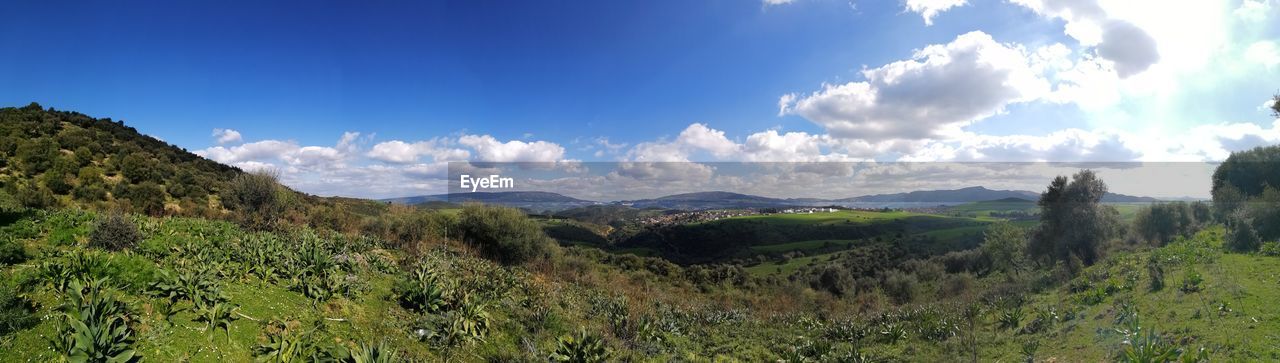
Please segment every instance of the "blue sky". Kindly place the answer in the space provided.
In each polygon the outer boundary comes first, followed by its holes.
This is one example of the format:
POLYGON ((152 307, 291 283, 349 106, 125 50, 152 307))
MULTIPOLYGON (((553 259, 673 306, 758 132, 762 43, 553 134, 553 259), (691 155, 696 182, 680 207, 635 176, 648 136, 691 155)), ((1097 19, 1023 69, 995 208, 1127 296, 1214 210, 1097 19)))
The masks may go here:
POLYGON ((1274 0, 1213 2, 1167 5, 1162 2, 1069 0, 863 2, 808 0, 741 1, 379 2, 373 5, 344 2, 122 2, 77 4, 26 2, 7 4, 11 16, 0 24, 0 38, 8 51, 0 62, 0 105, 19 106, 29 102, 123 120, 146 133, 231 165, 279 169, 287 183, 312 193, 382 197, 438 190, 428 180, 449 160, 521 161, 587 160, 693 161, 936 160, 1215 160, 1238 148, 1280 141, 1280 130, 1261 105, 1279 86, 1278 5, 1274 0), (386 185, 369 186, 355 175, 374 172, 394 175, 386 185), (1202 139, 1183 140, 1194 129, 1202 139))

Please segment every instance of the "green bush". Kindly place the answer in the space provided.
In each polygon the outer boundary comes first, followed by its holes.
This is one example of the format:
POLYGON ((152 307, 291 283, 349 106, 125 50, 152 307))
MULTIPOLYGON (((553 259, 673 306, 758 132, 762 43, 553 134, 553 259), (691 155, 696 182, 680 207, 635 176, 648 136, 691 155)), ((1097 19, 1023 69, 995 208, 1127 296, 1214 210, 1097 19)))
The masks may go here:
POLYGON ((1262 255, 1269 256, 1280 256, 1280 242, 1274 241, 1263 243, 1259 250, 1262 255))
POLYGON ((467 205, 459 215, 459 227, 466 242, 479 249, 490 258, 506 264, 520 264, 549 254, 553 241, 545 235, 539 225, 514 208, 473 205, 467 205))
POLYGON ((914 301, 917 291, 918 282, 915 276, 895 270, 891 270, 885 274, 882 283, 882 289, 896 304, 905 304, 914 301))
POLYGON ((143 238, 135 224, 128 218, 122 214, 117 213, 113 213, 97 222, 89 236, 89 243, 91 247, 100 248, 113 251, 117 251, 133 247, 143 238))
POLYGON ((14 240, 6 238, 7 239, 0 239, 0 266, 17 264, 26 261, 28 257, 22 244, 14 240))
POLYGON ((241 223, 248 227, 258 229, 269 229, 274 227, 285 209, 280 195, 282 192, 275 175, 267 172, 256 172, 237 175, 230 183, 223 197, 223 202, 230 208, 238 212, 241 223))
POLYGON ((13 284, 8 282, 0 281, 0 336, 4 336, 16 331, 35 325, 39 320, 38 316, 33 315, 34 309, 33 305, 28 301, 18 295, 18 288, 13 284))

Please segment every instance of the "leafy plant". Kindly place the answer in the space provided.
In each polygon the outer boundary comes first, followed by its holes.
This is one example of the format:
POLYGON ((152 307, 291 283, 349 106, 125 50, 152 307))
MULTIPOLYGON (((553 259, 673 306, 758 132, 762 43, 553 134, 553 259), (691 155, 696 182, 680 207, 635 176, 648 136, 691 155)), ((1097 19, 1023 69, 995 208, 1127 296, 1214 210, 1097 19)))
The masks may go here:
POLYGON ((393 290, 400 304, 407 309, 413 310, 425 313, 435 313, 441 311, 446 305, 445 295, 446 291, 440 278, 429 268, 425 266, 419 266, 408 278, 398 281, 393 290))
POLYGON ((908 338, 908 332, 906 328, 900 324, 886 322, 881 324, 879 331, 880 336, 883 342, 891 345, 908 338))
POLYGON ((1035 363, 1035 356, 1040 346, 1040 342, 1036 340, 1029 340, 1022 343, 1020 351, 1022 354, 1025 362, 1030 363, 1035 363))
POLYGON ((563 336, 558 339, 555 348, 550 355, 550 359, 555 362, 576 363, 594 363, 607 361, 611 355, 609 348, 605 344, 603 339, 598 336, 589 334, 584 328, 575 336, 563 336))
POLYGON ((12 284, 0 281, 0 337, 25 328, 35 324, 38 320, 37 316, 32 315, 34 308, 31 302, 19 296, 17 288, 12 284))
POLYGON ((220 328, 223 329, 226 334, 229 343, 230 335, 229 330, 233 321, 238 318, 233 314, 239 307, 228 303, 219 302, 205 305, 198 307, 195 311, 196 315, 196 321, 206 322, 206 331, 215 331, 220 328))
POLYGON ((401 360, 399 353, 395 348, 389 346, 385 340, 375 345, 363 342, 350 352, 350 361, 353 363, 387 363, 400 362, 401 360))
POLYGON ((1019 306, 1008 309, 1006 309, 997 315, 997 321, 1002 329, 1017 329, 1021 324, 1021 322, 1025 316, 1025 311, 1019 306))
POLYGON ((131 362, 140 358, 133 348, 133 331, 129 325, 127 307, 112 296, 107 290, 105 278, 83 283, 75 280, 68 285, 66 300, 62 306, 64 313, 60 325, 61 336, 54 338, 51 345, 68 360, 74 362, 131 362))
POLYGON ((1188 268, 1184 274, 1180 290, 1185 293, 1190 293, 1199 292, 1201 288, 1200 284, 1204 281, 1202 275, 1194 269, 1188 268))

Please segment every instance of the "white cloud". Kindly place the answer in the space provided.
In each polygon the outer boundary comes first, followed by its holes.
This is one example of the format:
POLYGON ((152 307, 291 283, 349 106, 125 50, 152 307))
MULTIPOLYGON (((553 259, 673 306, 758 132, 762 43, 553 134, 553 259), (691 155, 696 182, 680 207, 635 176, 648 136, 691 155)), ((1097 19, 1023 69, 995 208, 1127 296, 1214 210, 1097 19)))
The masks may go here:
MULTIPOLYGON (((1143 72, 1160 60, 1161 56, 1156 39, 1145 29, 1129 21, 1117 18, 1111 14, 1096 0, 1011 0, 1011 2, 1021 5, 1047 17, 1065 20, 1065 33, 1080 42, 1085 47, 1096 47, 1097 55, 1113 63, 1118 76, 1125 78, 1143 72)), ((1161 6, 1146 9, 1162 9, 1151 13, 1155 16, 1161 16, 1165 7, 1161 6)))
POLYGON ((387 141, 374 145, 366 155, 370 158, 385 162, 403 164, 417 163, 421 156, 431 156, 436 161, 455 161, 466 160, 471 154, 466 150, 447 147, 444 139, 437 139, 408 143, 398 140, 387 141))
POLYGON ((1254 22, 1261 22, 1267 18, 1271 9, 1271 0, 1244 0, 1239 7, 1232 12, 1238 17, 1244 20, 1254 22))
POLYGON ((1244 53, 1245 59, 1251 62, 1264 65, 1268 70, 1280 64, 1280 50, 1275 41, 1265 40, 1255 42, 1248 47, 1244 53))
POLYGON ((767 6, 773 6, 789 4, 794 2, 796 0, 762 0, 764 5, 767 6))
POLYGON ((985 33, 977 31, 961 35, 946 45, 931 45, 915 52, 913 58, 862 71, 866 81, 826 86, 821 90, 802 97, 784 96, 780 101, 795 100, 782 109, 785 113, 800 115, 826 128, 832 137, 867 140, 873 142, 897 139, 927 139, 957 133, 960 127, 1001 112, 1010 104, 1035 100, 1048 92, 1049 84, 1030 63, 1028 52, 1020 46, 998 43, 985 33))
POLYGON ((471 148, 476 151, 477 160, 492 162, 552 162, 561 161, 564 157, 565 149, 559 145, 554 143, 543 141, 526 142, 517 140, 508 141, 504 143, 489 135, 464 135, 458 139, 458 143, 471 148))
POLYGON ((914 153, 902 157, 899 161, 971 161, 994 162, 1078 162, 1082 161, 1101 162, 1122 162, 1139 160, 1143 155, 1128 135, 1109 130, 1086 131, 1079 129, 1065 129, 1042 136, 1021 135, 999 136, 970 134, 965 137, 950 141, 938 141, 930 143, 914 153))
POLYGON ((242 141, 242 137, 239 131, 231 129, 226 129, 214 128, 211 136, 213 136, 218 144, 238 143, 242 141))
POLYGON ((952 8, 962 6, 967 4, 967 0, 905 0, 904 7, 909 11, 919 13, 927 26, 932 25, 932 20, 935 16, 952 8))

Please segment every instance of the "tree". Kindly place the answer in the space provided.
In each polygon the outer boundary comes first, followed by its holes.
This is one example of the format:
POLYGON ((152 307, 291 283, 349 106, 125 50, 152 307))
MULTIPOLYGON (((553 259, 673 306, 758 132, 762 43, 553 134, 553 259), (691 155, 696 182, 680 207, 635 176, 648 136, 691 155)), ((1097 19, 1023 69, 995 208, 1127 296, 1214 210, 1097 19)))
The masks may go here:
POLYGON ((140 184, 128 187, 128 194, 126 197, 132 206, 138 210, 149 215, 156 216, 163 215, 165 211, 165 193, 163 188, 159 185, 153 182, 148 181, 140 184))
POLYGON ((121 174, 132 183, 136 184, 148 181, 155 181, 156 177, 154 170, 154 166, 149 157, 144 156, 138 153, 132 153, 121 158, 120 167, 121 174))
POLYGON ((1136 237, 1140 238, 1153 245, 1162 246, 1176 237, 1188 237, 1200 228, 1202 219, 1196 218, 1199 213, 1204 220, 1208 219, 1207 207, 1199 204, 1204 211, 1199 211, 1190 204, 1183 202, 1153 204, 1141 209, 1135 214, 1132 231, 1136 237))
POLYGON ((1064 176, 1059 176, 1054 179, 1038 201, 1041 211, 1041 223, 1034 232, 1028 250, 1030 254, 1041 262, 1050 265, 1056 261, 1063 261, 1069 266, 1074 266, 1073 259, 1077 260, 1084 265, 1091 265, 1100 258, 1100 247, 1106 242, 1117 236, 1120 224, 1118 211, 1108 206, 1101 205, 1100 201, 1107 191, 1105 183, 1090 170, 1082 170, 1072 176, 1070 180, 1064 176))
POLYGON ((29 175, 35 175, 43 172, 51 168, 59 153, 59 147, 51 138, 38 138, 37 139, 23 143, 17 148, 16 154, 17 158, 21 163, 23 171, 29 175))
POLYGON ((1025 230, 1008 222, 1000 222, 988 227, 984 234, 984 241, 981 248, 991 261, 993 269, 1007 273, 1020 271, 1025 267, 1027 244, 1027 238, 1025 230))
POLYGON ((838 297, 842 297, 852 295, 854 288, 854 280, 847 269, 837 266, 829 265, 824 267, 816 282, 816 287, 825 290, 838 297))
POLYGON ((480 249, 489 258, 507 264, 520 264, 549 254, 553 241, 545 235, 540 227, 517 209, 506 207, 486 206, 473 204, 464 207, 459 216, 459 228, 465 242, 480 249))
POLYGON ((243 173, 235 177, 231 182, 223 198, 227 206, 238 212, 242 223, 251 228, 266 229, 273 228, 283 212, 279 194, 281 191, 275 175, 266 171, 261 171, 252 173, 243 173))

